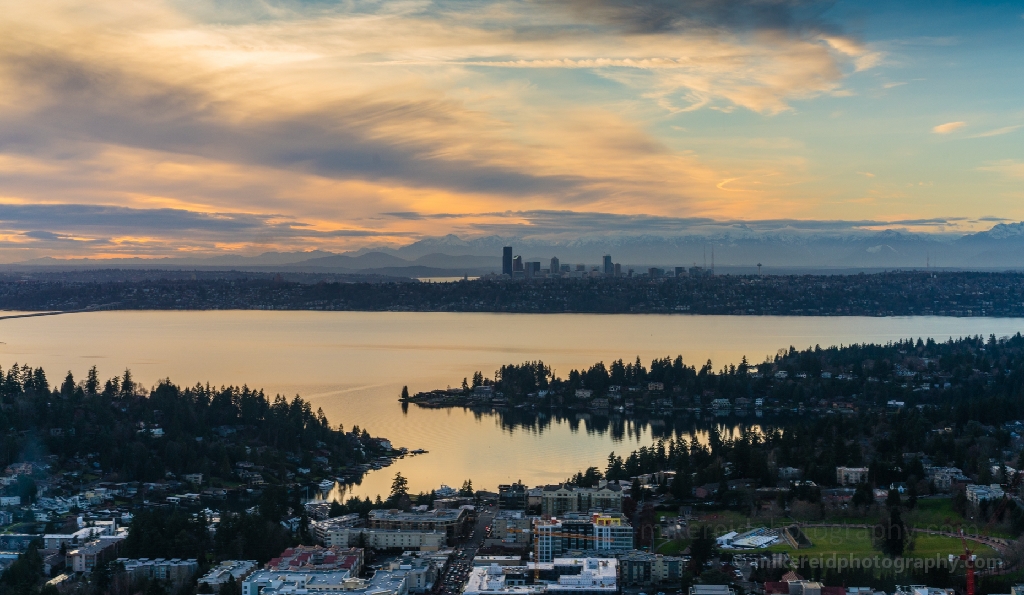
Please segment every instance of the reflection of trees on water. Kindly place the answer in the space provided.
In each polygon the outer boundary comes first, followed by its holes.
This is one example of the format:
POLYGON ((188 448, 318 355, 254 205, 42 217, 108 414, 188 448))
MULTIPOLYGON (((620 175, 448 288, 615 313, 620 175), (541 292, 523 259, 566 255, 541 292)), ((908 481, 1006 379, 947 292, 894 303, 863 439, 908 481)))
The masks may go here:
POLYGON ((584 432, 589 435, 603 436, 609 435, 614 442, 639 441, 647 434, 654 440, 676 437, 695 437, 702 443, 707 443, 709 433, 714 427, 721 439, 734 439, 749 431, 760 434, 769 429, 780 427, 783 421, 770 418, 760 418, 754 423, 741 416, 715 417, 694 415, 688 412, 657 415, 586 412, 555 409, 548 411, 536 411, 519 409, 505 410, 485 410, 473 409, 475 420, 482 421, 486 418, 493 418, 496 425, 511 435, 517 432, 525 432, 539 436, 554 427, 565 425, 574 433, 584 432))

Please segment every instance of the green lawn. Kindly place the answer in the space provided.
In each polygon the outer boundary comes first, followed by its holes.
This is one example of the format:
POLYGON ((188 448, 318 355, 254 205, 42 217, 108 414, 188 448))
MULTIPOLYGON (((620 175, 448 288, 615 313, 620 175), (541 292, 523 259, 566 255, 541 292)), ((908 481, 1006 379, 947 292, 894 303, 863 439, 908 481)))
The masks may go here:
POLYGON ((658 540, 655 544, 654 554, 655 553, 666 555, 679 555, 689 544, 689 540, 658 540))
MULTIPOLYGON (((913 510, 904 509, 904 520, 918 527, 925 527, 958 526, 964 519, 953 510, 951 498, 920 499, 913 510)), ((795 517, 798 521, 818 523, 853 524, 875 524, 885 513, 885 508, 881 506, 874 506, 865 512, 861 509, 853 509, 829 511, 823 517, 816 515, 805 518, 795 517)))
MULTIPOLYGON (((959 554, 963 551, 961 539, 941 536, 918 534, 915 541, 915 549, 914 556, 919 557, 927 557, 938 554, 941 558, 953 554, 959 554)), ((969 541, 970 546, 979 557, 999 557, 998 552, 988 546, 969 541)))
POLYGON ((964 521, 963 517, 952 509, 952 500, 948 498, 919 500, 916 507, 907 514, 906 521, 916 527, 936 529, 944 527, 953 527, 953 532, 964 521))
POLYGON ((1011 538, 1016 537, 1008 531, 1005 525, 982 523, 972 519, 965 519, 952 509, 952 499, 945 498, 941 499, 920 500, 917 506, 906 519, 916 527, 949 530, 945 528, 951 526, 954 533, 962 525, 968 533, 1011 538))
MULTIPOLYGON (((872 557, 880 553, 872 547, 870 531, 864 528, 842 527, 808 527, 803 530, 813 544, 810 548, 795 550, 787 544, 776 544, 766 550, 770 552, 786 552, 792 556, 799 555, 813 556, 850 555, 865 557, 872 557)), ((949 554, 962 554, 962 545, 959 538, 921 534, 916 534, 914 550, 906 553, 906 557, 919 558, 929 558, 937 555, 944 560, 949 554)), ((999 554, 987 546, 976 544, 977 549, 976 554, 985 557, 993 557, 999 554)))
MULTIPOLYGON (((829 515, 822 519, 807 519, 809 523, 847 525, 832 527, 802 527, 814 546, 796 551, 784 542, 758 552, 784 552, 793 555, 821 556, 846 555, 873 557, 881 554, 871 546, 871 529, 851 525, 876 525, 886 510, 879 506, 866 515, 856 511, 829 515)), ((904 520, 912 527, 955 532, 962 524, 968 532, 998 536, 1002 535, 1001 530, 975 525, 970 519, 966 520, 954 511, 950 498, 920 499, 913 511, 904 511, 904 520)), ((750 528, 770 525, 778 529, 795 521, 777 517, 772 523, 767 518, 750 517, 738 512, 725 510, 698 514, 692 524, 709 525, 718 536, 731 531, 742 532, 750 528)), ((915 537, 914 550, 905 555, 915 558, 929 558, 937 555, 944 560, 949 554, 962 554, 962 544, 959 538, 917 533, 915 537)), ((665 554, 675 554, 683 550, 689 542, 685 540, 678 541, 658 540, 655 545, 655 552, 665 554)), ((983 557, 997 557, 998 553, 990 547, 974 543, 977 555, 983 557)), ((667 512, 658 516, 676 516, 667 512)))
MULTIPOLYGON (((903 518, 908 525, 919 528, 956 532, 962 525, 970 534, 981 534, 1002 537, 1014 537, 1002 526, 996 525, 990 526, 971 519, 966 519, 953 510, 951 498, 920 499, 913 510, 904 509, 903 518)), ((794 516, 795 521, 816 524, 859 524, 874 525, 879 523, 886 513, 884 506, 874 506, 867 511, 851 509, 840 511, 830 511, 823 516, 817 515, 805 517, 794 516)))
POLYGON ((706 525, 711 527, 717 536, 731 531, 741 532, 767 524, 767 519, 756 518, 752 518, 735 511, 723 510, 725 511, 705 512, 695 515, 696 519, 690 523, 693 525, 706 525))

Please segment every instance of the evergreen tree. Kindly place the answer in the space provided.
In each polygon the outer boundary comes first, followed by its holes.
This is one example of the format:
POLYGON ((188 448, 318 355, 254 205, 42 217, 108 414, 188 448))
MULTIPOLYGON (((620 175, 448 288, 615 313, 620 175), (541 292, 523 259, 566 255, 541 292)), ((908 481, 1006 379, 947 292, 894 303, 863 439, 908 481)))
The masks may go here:
POLYGON ((716 542, 713 530, 710 526, 704 525, 699 525, 691 529, 691 536, 690 553, 691 557, 690 564, 690 571, 695 575, 699 575, 704 571, 706 563, 716 554, 716 542))
POLYGON ((97 366, 92 366, 88 373, 85 385, 85 390, 86 394, 93 396, 98 393, 99 385, 97 366))
POLYGON ((73 375, 71 371, 69 370, 64 381, 61 386, 60 391, 61 396, 65 398, 69 398, 73 395, 75 388, 75 383, 73 375))
POLYGON ((888 514, 874 530, 874 546, 890 557, 897 557, 903 554, 909 539, 909 528, 903 523, 899 506, 890 509, 888 514))
POLYGON ((38 540, 32 540, 25 552, 21 553, 17 558, 0 576, 0 592, 27 593, 43 578, 43 560, 38 550, 42 543, 38 540))
POLYGON ((630 489, 630 495, 633 500, 638 502, 641 498, 643 489, 638 477, 634 477, 632 485, 630 489))
POLYGON ((400 499, 408 495, 408 481, 398 471, 393 480, 389 500, 396 502, 400 499))
POLYGON ((241 587, 237 581, 234 580, 230 580, 220 586, 219 595, 241 595, 241 587))

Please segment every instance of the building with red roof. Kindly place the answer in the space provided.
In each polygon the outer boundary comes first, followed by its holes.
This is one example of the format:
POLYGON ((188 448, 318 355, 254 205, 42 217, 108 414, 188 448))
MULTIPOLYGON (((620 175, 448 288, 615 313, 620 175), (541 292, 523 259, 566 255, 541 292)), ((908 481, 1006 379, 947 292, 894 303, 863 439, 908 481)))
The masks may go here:
POLYGON ((327 570, 331 571, 342 570, 349 570, 350 576, 357 577, 362 570, 364 558, 364 551, 360 548, 344 548, 337 546, 328 547, 299 545, 294 547, 288 548, 279 556, 270 560, 263 568, 270 570, 327 570))

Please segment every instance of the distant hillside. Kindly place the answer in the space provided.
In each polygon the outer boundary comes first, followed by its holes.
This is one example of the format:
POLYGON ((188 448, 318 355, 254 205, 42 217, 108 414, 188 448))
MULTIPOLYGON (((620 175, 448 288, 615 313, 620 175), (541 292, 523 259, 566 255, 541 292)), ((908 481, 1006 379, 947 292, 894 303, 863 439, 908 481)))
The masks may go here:
POLYGON ((473 276, 500 271, 502 246, 510 245, 527 261, 540 261, 545 268, 551 257, 557 256, 563 264, 598 264, 604 254, 611 254, 614 262, 641 270, 649 266, 690 266, 694 264, 747 269, 761 263, 769 270, 872 270, 935 267, 950 269, 984 270, 1024 268, 1024 222, 996 225, 987 231, 960 236, 918 233, 892 230, 840 234, 766 233, 738 227, 712 234, 671 236, 641 235, 615 237, 587 236, 565 241, 544 241, 528 238, 493 236, 464 239, 451 235, 423 239, 401 248, 379 247, 340 254, 321 251, 299 252, 268 252, 257 256, 223 255, 193 258, 54 259, 42 258, 20 262, 7 268, 77 269, 86 268, 106 268, 219 269, 346 274, 361 273, 407 276, 421 270, 432 276, 473 276))

